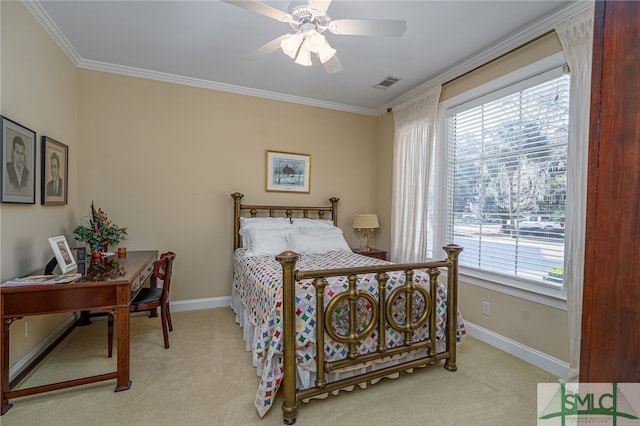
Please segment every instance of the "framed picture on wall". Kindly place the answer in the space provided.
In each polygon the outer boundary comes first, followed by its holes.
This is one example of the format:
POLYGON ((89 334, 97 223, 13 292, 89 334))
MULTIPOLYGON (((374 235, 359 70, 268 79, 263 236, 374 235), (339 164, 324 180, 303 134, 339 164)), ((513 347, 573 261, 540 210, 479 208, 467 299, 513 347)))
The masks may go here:
POLYGON ((266 191, 279 192, 291 192, 310 193, 311 155, 283 152, 267 151, 266 156, 266 191))
POLYGON ((42 158, 41 181, 41 205, 63 205, 67 204, 68 183, 68 146, 46 136, 42 136, 42 158))
POLYGON ((29 129, 3 116, 0 116, 2 131, 0 137, 1 141, 0 158, 2 166, 2 172, 0 176, 0 201, 4 203, 12 203, 35 204, 35 193, 36 133, 29 129))

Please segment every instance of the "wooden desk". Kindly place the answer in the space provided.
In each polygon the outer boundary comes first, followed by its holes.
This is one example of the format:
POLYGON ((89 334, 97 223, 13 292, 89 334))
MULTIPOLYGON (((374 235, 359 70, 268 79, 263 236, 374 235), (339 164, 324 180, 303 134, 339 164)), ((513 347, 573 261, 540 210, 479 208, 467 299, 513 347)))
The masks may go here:
POLYGON ((62 284, 7 286, 3 286, 0 292, 0 315, 2 322, 0 341, 1 394, 1 415, 5 414, 11 407, 8 399, 112 379, 116 379, 115 392, 130 389, 130 344, 129 303, 153 273, 153 264, 157 257, 157 251, 133 251, 128 253, 126 258, 109 257, 104 264, 109 263, 118 271, 114 276, 106 272, 90 274, 73 283, 62 284), (68 312, 77 312, 85 310, 100 310, 112 313, 117 321, 117 371, 88 377, 11 391, 9 379, 9 326, 16 320, 28 316, 68 312))

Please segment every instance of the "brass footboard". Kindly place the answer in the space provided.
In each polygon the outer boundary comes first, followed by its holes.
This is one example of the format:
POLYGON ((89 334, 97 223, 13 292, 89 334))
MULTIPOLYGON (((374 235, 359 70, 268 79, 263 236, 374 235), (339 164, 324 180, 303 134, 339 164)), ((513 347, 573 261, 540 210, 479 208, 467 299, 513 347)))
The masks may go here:
POLYGON ((458 275, 458 257, 463 248, 454 244, 443 247, 448 256, 445 260, 417 263, 393 264, 337 269, 306 271, 294 270, 299 254, 290 251, 284 252, 276 257, 283 269, 283 312, 284 344, 283 415, 285 424, 292 424, 296 421, 298 401, 413 368, 428 365, 444 359, 446 370, 456 371, 456 350, 458 275), (312 278, 316 293, 316 352, 317 358, 315 387, 298 391, 296 385, 295 282, 312 278), (332 382, 326 382, 326 374, 347 367, 385 358, 425 348, 428 355, 392 366, 332 382), (446 342, 444 351, 438 352, 436 346, 436 289, 440 268, 447 268, 447 303, 446 342), (350 348, 346 359, 328 363, 324 359, 325 334, 334 340, 345 344, 350 348), (325 309, 324 292, 327 277, 346 276, 349 283, 348 290, 334 297, 325 309), (349 307, 349 335, 337 335, 331 323, 332 314, 340 303, 347 303, 349 307), (356 322, 356 305, 361 297, 366 299, 372 307, 371 320, 364 330, 359 331, 356 322), (376 351, 359 356, 356 349, 358 341, 371 334, 377 326, 379 339, 376 351), (378 298, 356 287, 358 275, 375 274, 378 285, 378 298), (401 324, 392 318, 392 303, 404 292, 405 306, 405 321, 401 324), (404 341, 401 346, 390 348, 386 346, 386 327, 391 327, 404 334, 404 341), (387 294, 386 287, 389 272, 400 271, 405 274, 405 283, 387 294), (413 283, 414 270, 428 270, 430 285, 429 291, 413 283), (429 339, 414 343, 412 337, 413 331, 428 323, 429 339), (415 293, 419 293, 424 301, 425 309, 414 318, 412 301, 415 293))

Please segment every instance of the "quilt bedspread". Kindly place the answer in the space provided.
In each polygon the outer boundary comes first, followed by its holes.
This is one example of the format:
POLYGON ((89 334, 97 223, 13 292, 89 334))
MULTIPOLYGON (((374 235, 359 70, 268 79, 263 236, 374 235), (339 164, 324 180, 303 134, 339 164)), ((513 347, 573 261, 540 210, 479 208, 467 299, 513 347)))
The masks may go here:
MULTIPOLYGON (((261 417, 269 410, 283 377, 283 331, 281 310, 283 305, 281 265, 275 260, 275 256, 245 256, 245 249, 238 249, 234 255, 233 285, 250 321, 256 328, 252 352, 254 365, 264 366, 255 403, 261 417)), ((315 309, 315 290, 309 279, 296 284, 296 354, 298 367, 310 371, 315 371, 315 309)), ((347 251, 332 251, 321 254, 301 255, 295 269, 304 270, 331 269, 384 264, 388 262, 355 254, 347 251)), ((438 285, 436 299, 436 340, 441 341, 445 338, 446 310, 446 287, 438 285)), ((333 361, 345 358, 349 347, 327 338, 325 342, 325 361, 333 361)), ((344 291, 349 287, 346 277, 327 278, 328 283, 325 289, 325 303, 329 302, 334 295, 344 291)), ((373 274, 358 277, 358 288, 369 292, 377 298, 378 284, 373 274)), ((332 319, 339 334, 345 334, 349 322, 347 310, 339 309, 332 319)), ((375 352, 377 343, 377 330, 359 343, 358 353, 375 352)), ((372 309, 364 299, 360 299, 358 314, 359 323, 365 327, 372 309)), ((386 339, 388 348, 403 344, 404 334, 388 328, 386 339)), ((389 292, 404 282, 404 274, 391 272, 386 287, 389 292)), ((416 271, 413 283, 429 288, 429 275, 421 271, 416 271)), ((400 298, 395 303, 394 315, 399 323, 403 321, 404 301, 400 298)), ((413 341, 421 341, 429 336, 428 324, 414 332, 413 341)), ((458 314, 458 340, 465 334, 462 318, 458 314)), ((414 300, 415 312, 425 303, 419 296, 414 300)))

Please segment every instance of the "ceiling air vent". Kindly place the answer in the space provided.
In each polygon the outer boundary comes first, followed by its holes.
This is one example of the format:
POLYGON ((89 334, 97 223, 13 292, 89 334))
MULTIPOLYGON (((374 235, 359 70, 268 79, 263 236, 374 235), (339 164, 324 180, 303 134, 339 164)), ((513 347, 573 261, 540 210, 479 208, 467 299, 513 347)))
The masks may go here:
POLYGON ((375 88, 385 90, 394 84, 401 80, 400 78, 391 76, 387 76, 379 83, 373 86, 375 88))

